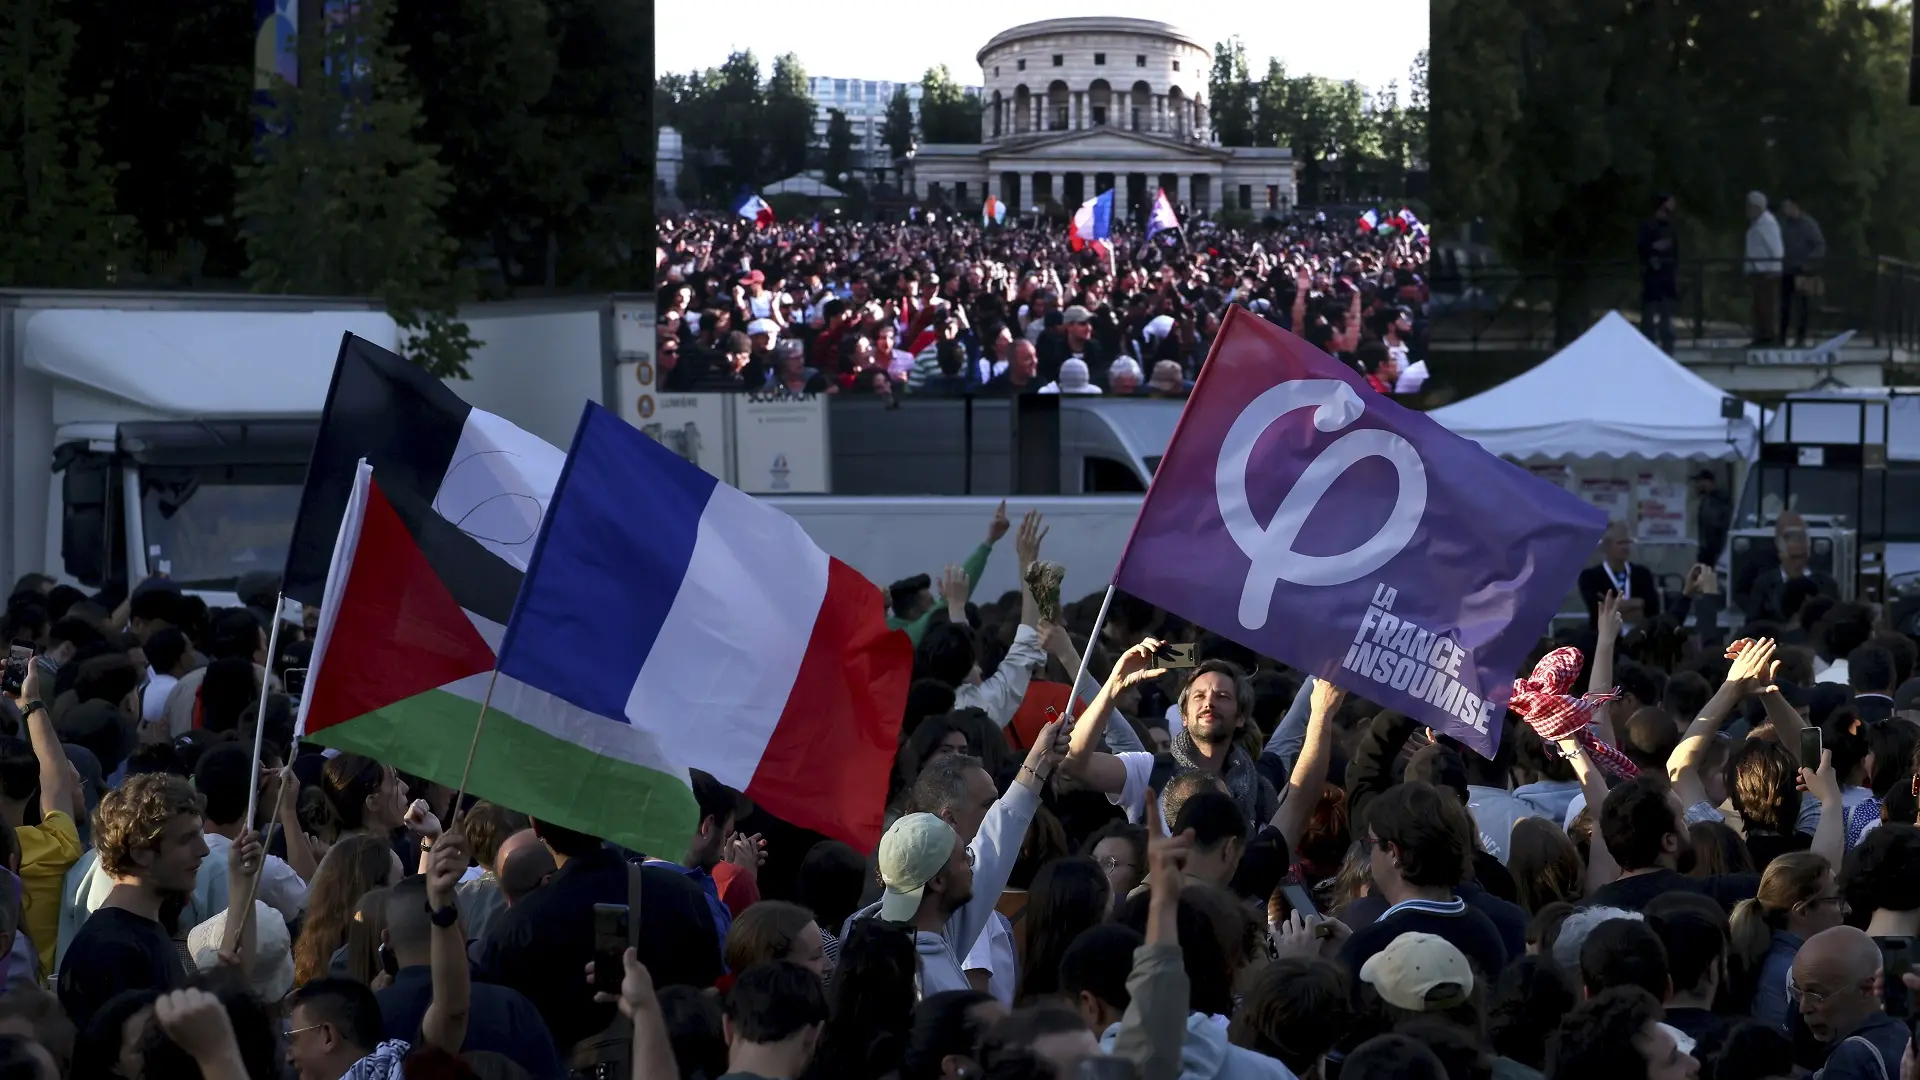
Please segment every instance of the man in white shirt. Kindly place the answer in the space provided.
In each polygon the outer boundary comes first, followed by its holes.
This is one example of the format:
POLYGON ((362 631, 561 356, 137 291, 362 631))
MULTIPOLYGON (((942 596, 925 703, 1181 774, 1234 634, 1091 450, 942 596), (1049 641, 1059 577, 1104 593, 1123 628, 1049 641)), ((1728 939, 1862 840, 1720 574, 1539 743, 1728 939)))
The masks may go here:
POLYGON ((1784 242, 1778 222, 1769 210, 1767 197, 1759 191, 1751 191, 1747 198, 1747 214, 1750 224, 1746 234, 1744 271, 1752 286, 1754 347, 1772 346, 1776 341, 1779 328, 1780 281, 1784 268, 1784 242))
POLYGON ((877 860, 884 887, 881 901, 855 914, 847 921, 845 939, 858 919, 873 917, 914 927, 919 966, 915 982, 920 996, 972 988, 962 964, 996 913, 995 907, 1011 873, 1027 829, 1039 804, 1039 790, 1062 756, 1054 749, 1062 721, 1054 720, 1043 728, 1006 795, 994 800, 984 812, 969 811, 962 825, 975 823, 976 833, 969 844, 946 819, 929 813, 911 813, 897 820, 881 839, 877 860))
POLYGON ((187 668, 191 649, 183 633, 176 628, 168 627, 157 631, 148 637, 143 648, 149 667, 149 679, 141 691, 141 724, 158 723, 164 719, 167 700, 187 668))

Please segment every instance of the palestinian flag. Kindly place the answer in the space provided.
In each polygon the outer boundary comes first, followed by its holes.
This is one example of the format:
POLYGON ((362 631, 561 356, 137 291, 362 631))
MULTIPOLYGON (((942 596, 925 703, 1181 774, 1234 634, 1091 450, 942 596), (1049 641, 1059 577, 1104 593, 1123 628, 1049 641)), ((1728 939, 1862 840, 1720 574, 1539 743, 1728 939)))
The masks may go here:
MULTIPOLYGON (((341 351, 309 471, 285 577, 285 595, 322 610, 297 730, 305 741, 366 756, 450 787, 459 786, 499 647, 564 460, 563 452, 494 415, 472 407, 416 365, 349 334, 341 351)), ((550 732, 541 703, 515 680, 497 680, 467 787, 470 792, 536 818, 677 860, 682 854, 696 816, 685 769, 663 759, 638 768, 550 732)))

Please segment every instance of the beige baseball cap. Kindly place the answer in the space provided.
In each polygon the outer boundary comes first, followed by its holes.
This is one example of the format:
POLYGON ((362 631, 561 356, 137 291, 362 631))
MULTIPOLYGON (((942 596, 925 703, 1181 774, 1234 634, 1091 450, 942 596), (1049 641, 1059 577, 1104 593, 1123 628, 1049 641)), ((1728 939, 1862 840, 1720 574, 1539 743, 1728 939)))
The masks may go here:
POLYGON ((884 834, 878 850, 878 867, 885 887, 879 913, 881 919, 892 922, 908 922, 918 912, 926 883, 947 866, 957 841, 955 832, 943 819, 929 813, 915 813, 901 817, 884 834))
POLYGON ((1431 934, 1411 932, 1399 935, 1388 946, 1365 961, 1360 972, 1361 980, 1372 986, 1384 1001, 1400 1009, 1419 1012, 1435 1012, 1454 1007, 1468 999, 1474 985, 1474 976, 1468 960, 1458 948, 1445 939, 1431 934))

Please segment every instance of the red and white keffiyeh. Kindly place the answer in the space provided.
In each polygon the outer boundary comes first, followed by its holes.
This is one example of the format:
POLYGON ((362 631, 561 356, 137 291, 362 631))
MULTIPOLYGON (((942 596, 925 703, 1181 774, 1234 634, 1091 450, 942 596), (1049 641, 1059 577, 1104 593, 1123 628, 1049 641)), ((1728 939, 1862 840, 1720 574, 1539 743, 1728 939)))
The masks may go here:
POLYGON ((1551 746, 1570 737, 1579 741, 1600 766, 1617 776, 1630 778, 1638 774, 1638 767, 1617 749, 1604 743, 1592 733, 1593 713, 1597 706, 1616 699, 1620 694, 1619 688, 1574 697, 1570 693, 1585 661, 1579 649, 1570 646, 1553 650, 1539 662, 1529 678, 1516 680, 1508 707, 1551 746))

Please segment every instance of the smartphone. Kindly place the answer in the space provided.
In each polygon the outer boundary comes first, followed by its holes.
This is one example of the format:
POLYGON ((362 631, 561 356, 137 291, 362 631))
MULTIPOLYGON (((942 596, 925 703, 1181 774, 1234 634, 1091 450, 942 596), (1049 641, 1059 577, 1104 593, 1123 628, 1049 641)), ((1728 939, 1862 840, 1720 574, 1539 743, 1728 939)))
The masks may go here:
POLYGON ((1298 879, 1291 876, 1281 881, 1279 888, 1291 910, 1297 912, 1305 919, 1320 915, 1314 902, 1310 890, 1298 879))
POLYGON ((285 693, 292 699, 297 702, 303 698, 308 669, 304 667, 283 669, 282 680, 285 693))
POLYGON ((618 996, 624 977, 624 953, 631 943, 629 929, 629 910, 628 905, 595 904, 593 911, 594 941, 594 988, 597 992, 618 996))
POLYGON ((1191 669, 1197 665, 1194 656, 1195 646, 1190 643, 1185 644, 1164 644, 1154 653, 1154 662, 1157 667, 1168 670, 1191 669))
POLYGON ((11 643, 4 668, 0 670, 0 691, 9 696, 15 696, 20 693, 28 673, 28 666, 35 656, 35 648, 32 642, 22 639, 16 639, 11 643))
POLYGON ((1812 726, 1801 728, 1799 739, 1799 763, 1802 767, 1817 770, 1820 764, 1823 747, 1822 729, 1812 726))
POLYGON ((1883 1007, 1886 1014, 1902 1021, 1911 1019, 1913 1011, 1913 993, 1903 983, 1902 976, 1911 972, 1917 956, 1915 939, 1910 937, 1874 938, 1881 951, 1883 966, 1883 1007))

